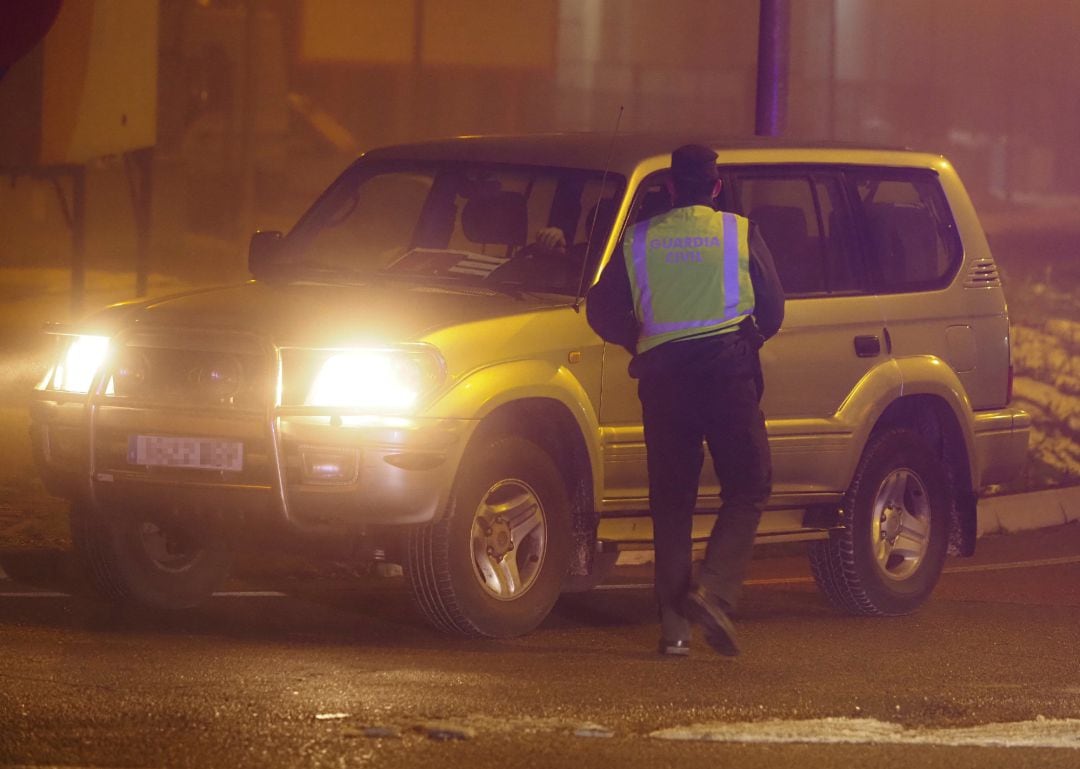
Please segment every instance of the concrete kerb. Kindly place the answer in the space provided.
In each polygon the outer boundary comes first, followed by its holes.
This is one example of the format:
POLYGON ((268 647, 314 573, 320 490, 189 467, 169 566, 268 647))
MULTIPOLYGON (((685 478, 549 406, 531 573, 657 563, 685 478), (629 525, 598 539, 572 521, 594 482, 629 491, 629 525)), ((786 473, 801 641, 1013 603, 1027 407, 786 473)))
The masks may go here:
POLYGON ((1018 494, 990 497, 980 500, 978 506, 978 536, 999 533, 1008 533, 1050 527, 1080 520, 1080 485, 1018 494))

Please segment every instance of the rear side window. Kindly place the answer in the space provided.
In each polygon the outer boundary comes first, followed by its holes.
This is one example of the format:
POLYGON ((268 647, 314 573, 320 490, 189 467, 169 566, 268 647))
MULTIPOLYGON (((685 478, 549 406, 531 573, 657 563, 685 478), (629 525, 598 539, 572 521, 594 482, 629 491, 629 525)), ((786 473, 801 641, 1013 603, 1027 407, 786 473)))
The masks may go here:
POLYGON ((739 170, 731 178, 726 203, 756 224, 772 255, 785 292, 790 296, 856 292, 862 288, 862 272, 852 224, 844 198, 842 177, 837 173, 809 170, 786 171, 769 170, 758 173, 752 170, 739 170))
POLYGON ((879 292, 894 293, 942 287, 954 276, 962 258, 961 248, 952 217, 935 175, 931 172, 860 169, 850 174, 864 223, 869 250, 868 261, 879 292))

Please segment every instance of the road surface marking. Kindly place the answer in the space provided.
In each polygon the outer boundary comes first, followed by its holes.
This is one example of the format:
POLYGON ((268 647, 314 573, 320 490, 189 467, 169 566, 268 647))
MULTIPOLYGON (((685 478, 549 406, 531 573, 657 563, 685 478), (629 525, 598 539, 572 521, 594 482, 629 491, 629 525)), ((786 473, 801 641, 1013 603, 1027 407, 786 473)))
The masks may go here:
MULTIPOLYGON (((224 591, 212 593, 212 597, 217 598, 281 598, 288 597, 287 593, 276 591, 224 591)), ((73 596, 66 592, 40 590, 42 591, 0 591, 0 598, 69 598, 73 596)))
POLYGON ((958 573, 992 571, 1056 565, 1080 563, 1080 556, 1065 556, 1061 557, 999 564, 985 564, 951 567, 943 570, 947 573, 958 573))
POLYGON ((964 747, 1051 748, 1080 750, 1080 719, 1047 719, 1041 717, 1035 720, 1009 723, 992 723, 969 727, 937 728, 908 727, 874 719, 829 718, 802 720, 772 720, 760 722, 733 723, 715 722, 668 728, 651 733, 649 737, 671 740, 696 740, 738 743, 769 744, 886 744, 964 747))

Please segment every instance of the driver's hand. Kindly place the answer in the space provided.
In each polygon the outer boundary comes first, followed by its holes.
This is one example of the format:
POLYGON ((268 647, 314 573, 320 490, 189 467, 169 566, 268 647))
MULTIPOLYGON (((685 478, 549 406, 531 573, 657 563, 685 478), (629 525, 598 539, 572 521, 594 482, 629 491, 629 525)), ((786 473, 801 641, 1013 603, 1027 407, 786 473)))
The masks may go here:
POLYGON ((536 234, 535 243, 544 250, 551 252, 565 252, 566 248, 566 241, 565 236, 561 228, 553 226, 541 228, 536 234))

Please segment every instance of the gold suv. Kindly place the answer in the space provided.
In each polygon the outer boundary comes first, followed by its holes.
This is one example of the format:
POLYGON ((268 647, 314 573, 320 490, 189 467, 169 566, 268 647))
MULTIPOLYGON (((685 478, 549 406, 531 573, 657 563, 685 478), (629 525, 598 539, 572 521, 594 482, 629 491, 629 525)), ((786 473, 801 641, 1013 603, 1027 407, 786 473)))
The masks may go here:
MULTIPOLYGON (((582 298, 630 225, 671 206, 665 184, 671 148, 692 140, 715 147, 723 183, 721 206, 755 220, 773 252, 788 298, 784 329, 762 349, 775 488, 758 531, 761 542, 806 540, 816 582, 835 605, 859 614, 895 614, 913 611, 932 591, 947 552, 973 552, 979 491, 1007 479, 1024 461, 1030 418, 1012 406, 1008 317, 1000 279, 970 200, 951 165, 939 155, 848 147, 719 142, 688 136, 553 136, 464 138, 372 150, 347 168, 287 235, 260 231, 251 239, 251 282, 109 308, 76 327, 56 329, 60 352, 32 404, 36 457, 51 490, 70 499, 74 541, 95 587, 109 597, 160 607, 188 607, 206 598, 225 579, 235 547, 267 532, 333 543, 402 565, 420 610, 438 628, 468 635, 502 637, 527 633, 544 619, 561 591, 585 589, 600 582, 620 550, 650 545, 646 465, 639 404, 624 349, 604 344, 586 325, 582 298)), ((705 462, 695 535, 704 539, 718 504, 716 479, 705 462)))

